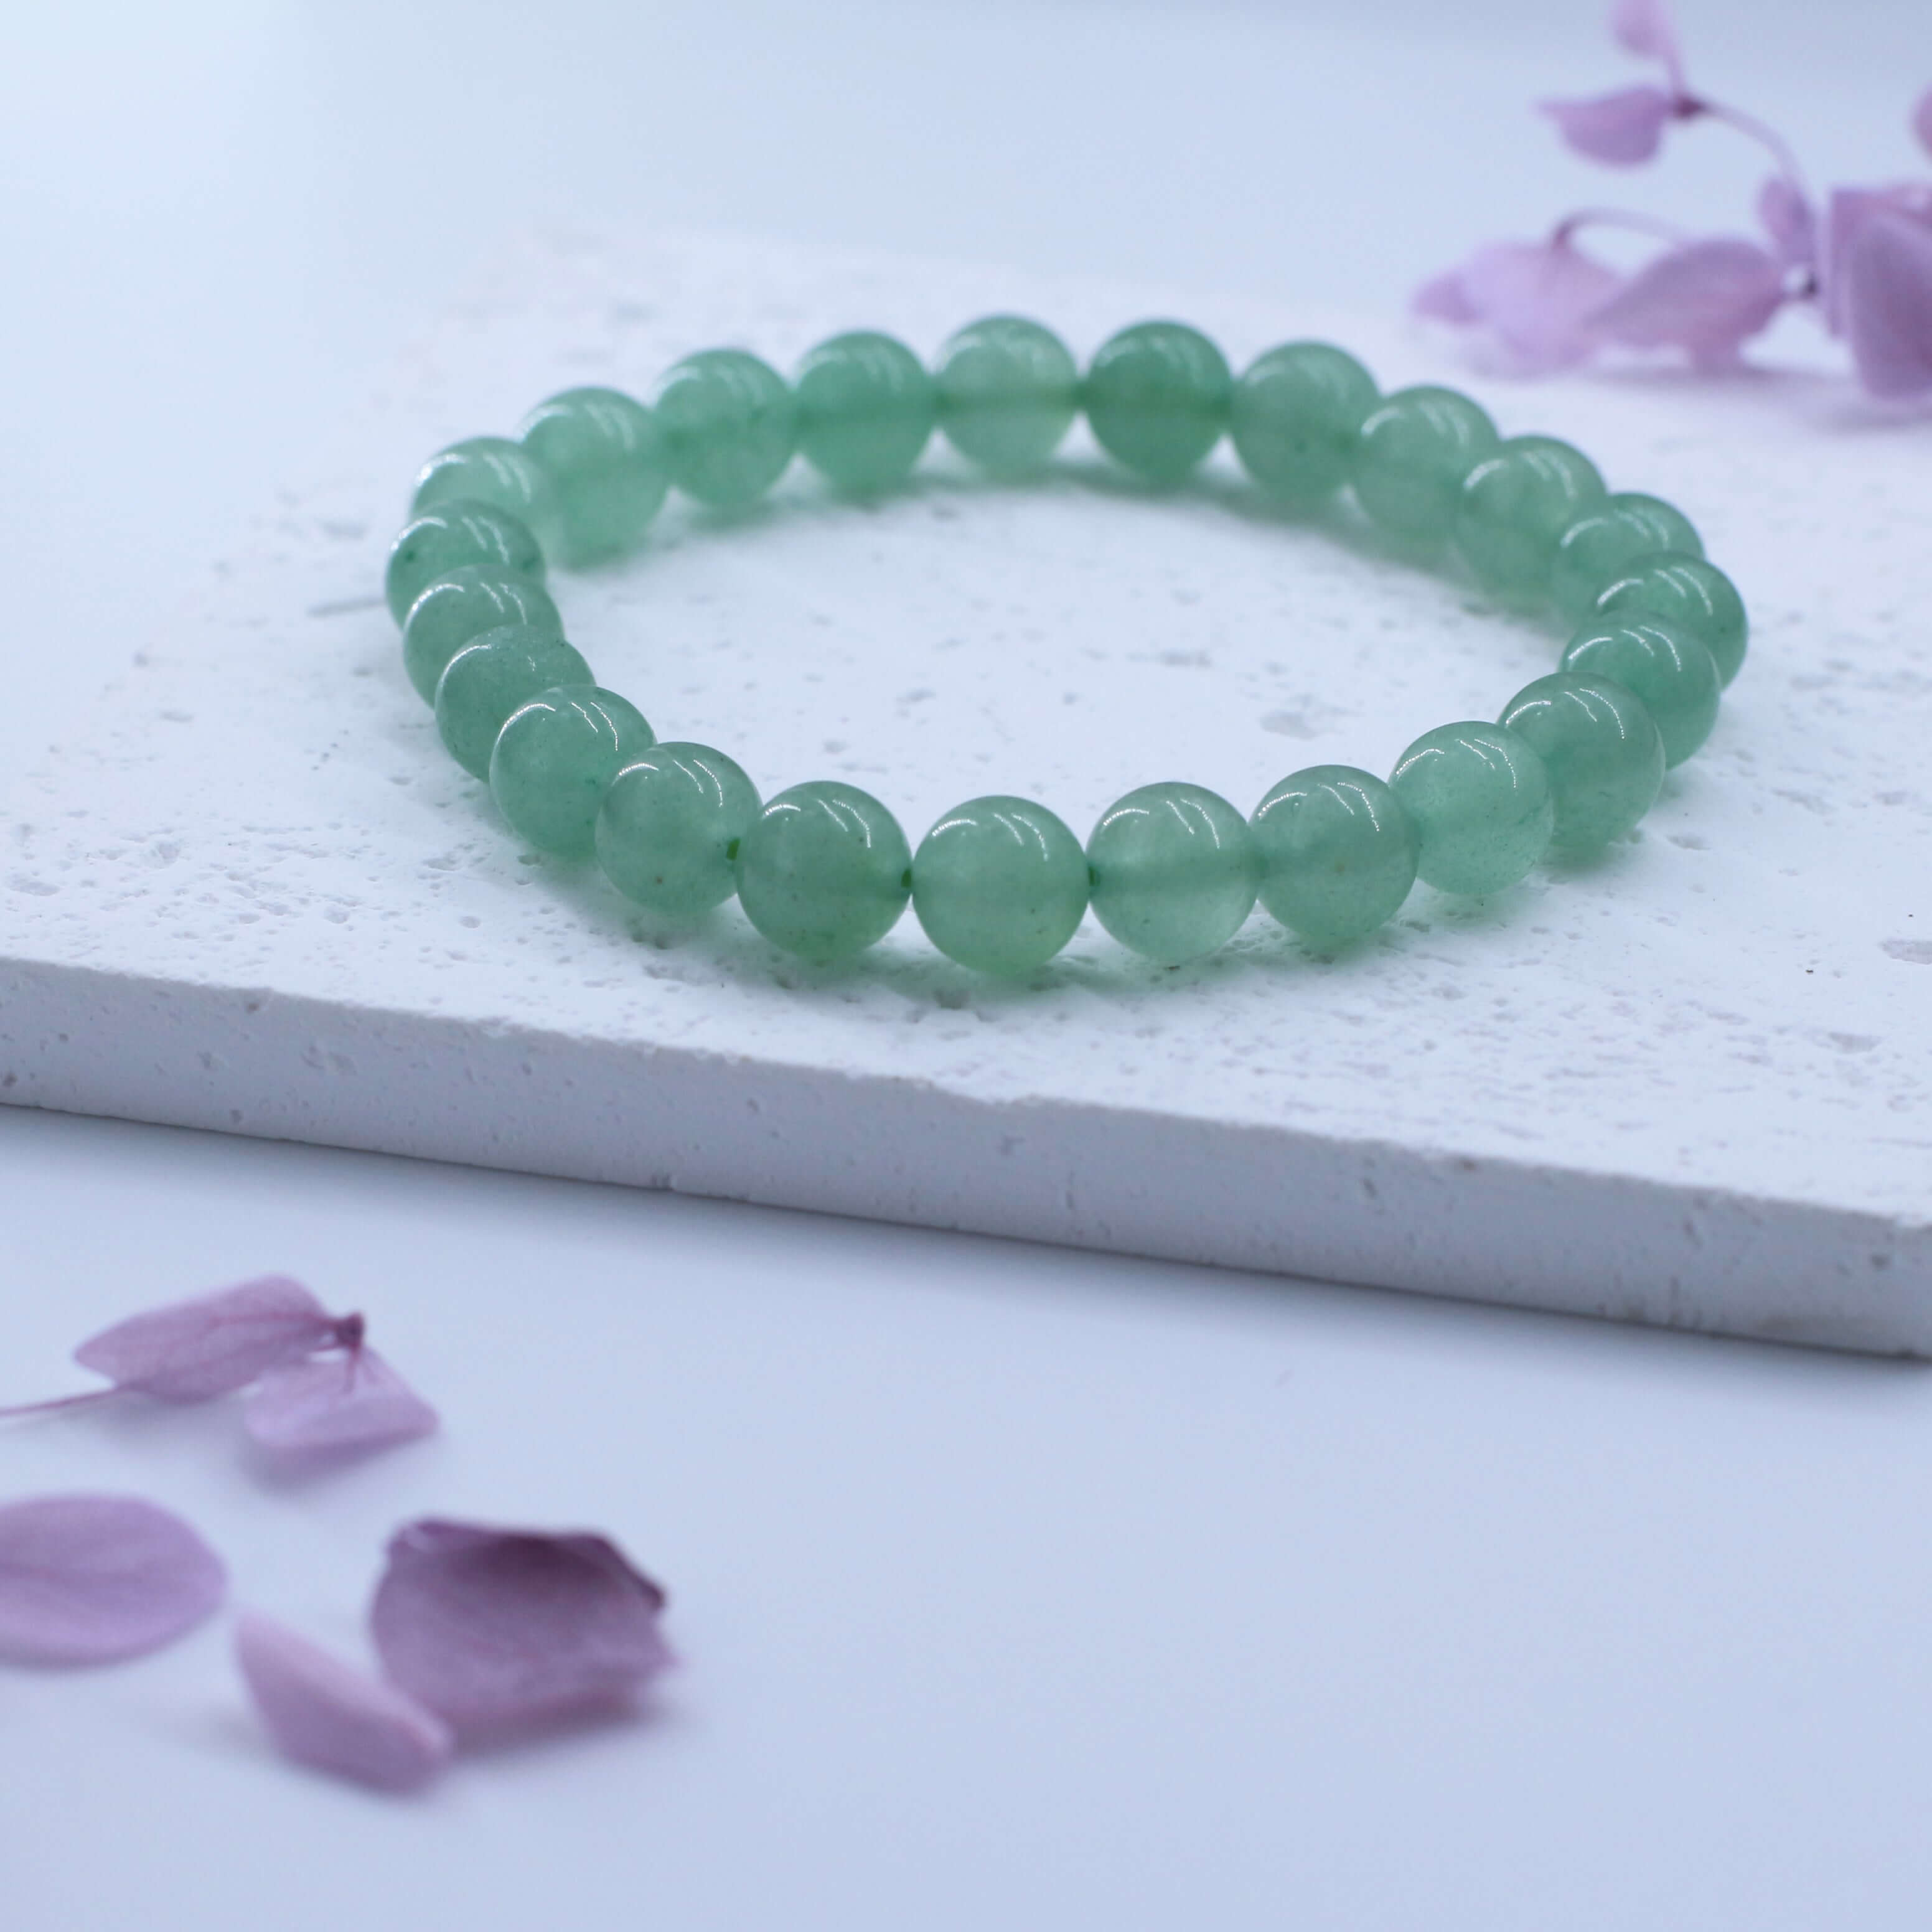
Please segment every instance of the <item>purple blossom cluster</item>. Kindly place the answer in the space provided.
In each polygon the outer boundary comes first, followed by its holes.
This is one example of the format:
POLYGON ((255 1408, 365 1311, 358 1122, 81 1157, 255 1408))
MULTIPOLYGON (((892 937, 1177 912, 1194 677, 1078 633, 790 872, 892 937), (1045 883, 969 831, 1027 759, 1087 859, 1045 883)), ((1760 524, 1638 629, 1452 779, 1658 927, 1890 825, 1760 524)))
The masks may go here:
MULTIPOLYGON (((1532 375, 1580 364, 1612 347, 1681 351, 1700 369, 1724 368, 1788 306, 1809 306, 1848 347, 1860 382, 1873 396, 1897 399, 1932 394, 1932 182, 1834 189, 1820 200, 1813 196, 1786 142, 1756 118, 1693 89, 1666 0, 1615 0, 1610 31, 1625 50, 1661 69, 1661 80, 1584 99, 1541 103, 1571 149, 1606 166, 1633 167, 1654 158, 1671 127, 1700 121, 1720 123, 1762 146, 1774 165, 1757 195, 1756 235, 1686 236, 1647 215, 1592 208, 1566 216, 1542 242, 1493 243, 1420 287, 1413 301, 1418 314, 1466 329, 1490 364, 1507 372, 1532 375), (1654 236, 1664 245, 1634 270, 1619 271, 1584 250, 1579 236, 1606 227, 1654 236)), ((1919 142, 1932 152, 1932 89, 1918 100, 1911 123, 1919 142)))

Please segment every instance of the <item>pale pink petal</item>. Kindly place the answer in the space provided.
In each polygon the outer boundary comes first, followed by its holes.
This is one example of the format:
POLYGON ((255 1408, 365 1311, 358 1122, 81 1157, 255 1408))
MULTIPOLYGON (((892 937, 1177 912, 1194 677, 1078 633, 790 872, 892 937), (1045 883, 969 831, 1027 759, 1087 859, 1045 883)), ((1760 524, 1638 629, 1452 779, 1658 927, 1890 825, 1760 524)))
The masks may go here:
POLYGON ((1816 252, 1816 218, 1810 202, 1792 183, 1782 176, 1772 176, 1764 182, 1756 203, 1759 217, 1781 262, 1788 267, 1808 267, 1814 262, 1816 252))
POLYGON ((1783 270, 1776 259, 1757 244, 1736 238, 1713 238, 1667 250, 1640 269, 1592 318, 1593 326, 1616 341, 1639 347, 1678 346, 1702 365, 1721 365, 1735 360, 1740 344, 1766 326, 1785 300, 1783 270))
POLYGON ((1614 0, 1610 17, 1612 35, 1625 50, 1639 57, 1662 62, 1676 76, 1681 67, 1681 53, 1676 27, 1664 0, 1614 0))
POLYGON ((1451 268, 1418 286, 1412 298, 1412 311, 1420 316, 1460 326, 1473 325, 1483 320, 1480 312, 1469 299, 1460 270, 1451 268))
POLYGON ((200 1401, 246 1386, 269 1367, 327 1344, 338 1328, 306 1288, 285 1276, 268 1276, 129 1318, 89 1340, 75 1351, 75 1360, 124 1388, 177 1402, 200 1401))
POLYGON ((1912 131, 1922 146, 1929 152, 1932 152, 1932 88, 1928 88, 1916 104, 1911 121, 1912 131))
POLYGON ((34 1498, 0 1507, 0 1654, 16 1662, 59 1664, 99 1664, 138 1655, 170 1642, 202 1621, 220 1605, 226 1587, 222 1562, 194 1531, 173 1514, 139 1498, 68 1494, 34 1498))
POLYGON ((1538 104, 1555 122, 1564 140, 1571 148, 1591 159, 1612 166, 1634 166, 1652 158, 1658 151, 1664 130, 1678 110, 1674 96, 1653 86, 1641 85, 1601 96, 1580 100, 1547 100, 1538 104))
POLYGON ((1538 244, 1501 244, 1478 251, 1460 272, 1462 288, 1470 306, 1482 316, 1501 353, 1494 360, 1514 374, 1533 374, 1574 364, 1585 359, 1598 344, 1589 320, 1617 290, 1621 278, 1565 241, 1538 244))
POLYGON ((1916 394, 1932 388, 1932 224, 1885 209, 1873 214, 1850 238, 1840 268, 1844 329, 1862 382, 1874 394, 1886 398, 1916 394))
POLYGON ((260 1616, 245 1614, 238 1620, 236 1646, 238 1664, 265 1726, 281 1753, 294 1760, 380 1790, 403 1791, 422 1787, 446 1764, 452 1752, 452 1735, 441 1720, 404 1692, 355 1670, 293 1632, 260 1616))
POLYGON ((394 1536, 370 1614, 374 1641, 389 1677, 463 1733, 488 1733, 622 1706, 671 1658, 657 1627, 664 1594, 604 1537, 586 1533, 552 1534, 427 1520, 407 1526, 394 1536))
POLYGON ((1834 190, 1827 210, 1823 254, 1823 316, 1833 334, 1846 334, 1848 326, 1845 270, 1856 236, 1867 222, 1882 213, 1891 212, 1922 222, 1932 222, 1932 188, 1919 184, 1900 184, 1880 189, 1853 188, 1834 190))
POLYGON ((380 1449, 431 1433, 438 1427, 438 1414, 374 1351, 365 1347, 338 1354, 325 1354, 271 1369, 250 1393, 244 1408, 244 1424, 251 1437, 265 1449, 281 1456, 345 1454, 380 1449))

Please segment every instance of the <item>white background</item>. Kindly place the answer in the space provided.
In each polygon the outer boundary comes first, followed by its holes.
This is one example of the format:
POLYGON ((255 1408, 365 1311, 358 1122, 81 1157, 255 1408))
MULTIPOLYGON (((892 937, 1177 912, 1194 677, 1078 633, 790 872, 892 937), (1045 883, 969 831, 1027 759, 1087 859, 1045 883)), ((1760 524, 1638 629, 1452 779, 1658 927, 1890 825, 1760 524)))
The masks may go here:
MULTIPOLYGON (((71 1342, 140 1303, 277 1266, 369 1312, 379 1340, 446 1411, 446 1438, 323 1484, 278 1485, 239 1460, 226 1414, 73 1417, 0 1436, 0 1492, 134 1486, 182 1507, 230 1556, 242 1596, 350 1649, 384 1532, 422 1510, 607 1527, 670 1585, 682 1669, 650 1724, 466 1765, 428 1802, 387 1804, 276 1766, 253 1734, 214 1629, 153 1660, 84 1678, 0 1674, 0 1915, 8 1928, 418 1926, 1328 1928, 1922 1927, 1930 1906, 1932 1387, 1922 1371, 331 1154, 0 1112, 1 1400, 67 1388, 71 1342)), ((1634 79, 1586 8, 1534 4, 764 5, 103 8, 11 26, 0 92, 8 691, 0 758, 11 770, 74 722, 161 601, 198 574, 497 238, 530 218, 658 219, 1351 301, 1382 308, 1469 244, 1610 193, 1670 212, 1742 206, 1756 165, 1701 130, 1664 174, 1609 182, 1557 155, 1526 101, 1634 79)), ((1903 116, 1932 65, 1916 8, 1689 6, 1694 74, 1778 120, 1823 178, 1883 178, 1914 168, 1903 116)))

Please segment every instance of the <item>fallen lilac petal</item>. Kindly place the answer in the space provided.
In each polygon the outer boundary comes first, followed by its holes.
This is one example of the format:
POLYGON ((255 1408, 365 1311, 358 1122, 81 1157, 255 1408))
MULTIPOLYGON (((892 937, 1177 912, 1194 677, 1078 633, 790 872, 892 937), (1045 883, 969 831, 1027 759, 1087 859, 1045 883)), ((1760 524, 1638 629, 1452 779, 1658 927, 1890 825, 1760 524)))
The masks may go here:
POLYGON ((16 1662, 44 1664, 100 1664, 144 1654, 178 1638, 214 1612, 225 1595, 227 1577, 220 1561, 189 1526, 160 1507, 138 1498, 82 1494, 36 1498, 0 1507, 0 1655, 16 1662))
POLYGON ((399 1792, 421 1789, 447 1764, 454 1748, 452 1733, 443 1721, 404 1691, 358 1671, 288 1629, 258 1615, 244 1614, 237 1623, 236 1660, 261 1719, 280 1751, 292 1760, 379 1789, 399 1792))
POLYGON ((430 1434, 440 1426, 436 1412, 412 1390, 386 1361, 367 1346, 338 1354, 322 1354, 269 1370, 249 1394, 244 1409, 244 1426, 258 1445, 279 1456, 325 1455, 371 1451, 430 1434))
POLYGON ((1653 86, 1642 85, 1600 96, 1580 100, 1546 100, 1538 104, 1540 110, 1555 122, 1564 140, 1572 149, 1588 158, 1610 166, 1634 166, 1650 160, 1658 153, 1664 128, 1678 111, 1678 102, 1671 93, 1653 86))
POLYGON ((1638 57, 1657 60, 1670 69, 1674 81, 1681 85, 1682 55, 1675 25, 1664 0, 1615 0, 1610 16, 1612 36, 1628 51, 1638 57))
POLYGON ((1586 359, 1598 344, 1588 320, 1617 290, 1620 278, 1561 237, 1540 244, 1503 243, 1480 250, 1462 266, 1419 290, 1412 301, 1418 313, 1482 330, 1480 360, 1500 373, 1529 376, 1573 365, 1586 359))
POLYGON ((1883 398, 1900 398, 1932 390, 1932 225, 1890 208, 1874 212, 1852 235, 1838 271, 1844 331, 1861 381, 1870 394, 1883 398))
POLYGON ((1701 366, 1724 366, 1736 361, 1740 344, 1766 326, 1786 299, 1783 270, 1778 261, 1760 244, 1740 238, 1720 237, 1698 241, 1664 252, 1638 271, 1592 318, 1592 325, 1610 338, 1634 347, 1682 347, 1701 366))
POLYGON ((1816 216, 1808 199, 1790 182, 1780 175, 1768 177, 1760 192, 1757 204, 1759 218, 1781 262, 1788 267, 1808 268, 1815 264, 1817 244, 1816 216))
POLYGON ((94 1336, 75 1351, 75 1360, 125 1388, 175 1402, 200 1401, 243 1388, 271 1367, 335 1342, 342 1329, 307 1289, 288 1277, 272 1276, 135 1316, 94 1336))
POLYGON ((389 1678, 466 1735, 507 1731, 621 1707, 671 1658, 657 1627, 664 1594, 604 1537, 587 1533, 548 1533, 426 1520, 404 1526, 389 1542, 387 1566, 370 1610, 373 1640, 389 1678))
POLYGON ((1932 88, 1929 88, 1920 98, 1915 106, 1911 118, 1912 129, 1918 142, 1929 152, 1932 152, 1932 88))

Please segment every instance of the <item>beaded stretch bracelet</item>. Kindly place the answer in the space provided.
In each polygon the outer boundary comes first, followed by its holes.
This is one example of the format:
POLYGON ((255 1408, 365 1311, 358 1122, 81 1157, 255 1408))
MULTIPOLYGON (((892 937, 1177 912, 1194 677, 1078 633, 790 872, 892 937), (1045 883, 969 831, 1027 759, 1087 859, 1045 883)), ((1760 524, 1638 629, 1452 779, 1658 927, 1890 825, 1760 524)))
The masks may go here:
POLYGON ((692 922, 732 896, 768 940, 814 962, 849 956, 883 938, 910 902, 932 942, 968 968, 1012 976, 1039 968, 1067 944, 1089 908, 1114 939, 1151 960, 1176 964, 1218 948, 1260 903, 1317 950, 1331 951, 1372 931, 1397 910, 1417 878, 1449 893, 1489 894, 1518 881, 1550 850, 1582 853, 1630 832, 1656 798, 1664 772, 1702 744, 1747 647, 1744 605, 1681 512, 1651 496, 1609 493, 1592 462, 1564 442, 1534 435, 1503 440, 1483 409, 1455 391, 1425 386, 1384 396, 1356 360, 1328 344, 1294 342, 1264 353, 1238 380, 1208 338, 1179 322, 1143 322, 1111 338, 1082 377, 1066 346, 1036 322, 994 316, 954 334, 931 373, 896 340, 868 332, 836 336, 806 355, 792 383, 743 350, 703 351, 669 370, 648 407, 614 390, 575 388, 538 405, 516 439, 471 438, 430 459, 387 564, 387 602, 403 629, 404 665, 454 757, 488 786, 509 826, 544 852, 597 860, 620 892, 669 922, 692 922), (729 756, 694 742, 661 742, 629 702, 596 683, 544 588, 546 559, 574 566, 635 546, 673 486, 706 506, 741 507, 765 493, 799 452, 839 492, 874 496, 906 478, 937 428, 961 454, 997 476, 1019 476, 1046 463, 1083 409, 1099 445, 1148 484, 1178 484, 1228 434, 1249 477, 1277 502, 1312 510, 1346 488, 1370 523, 1408 546, 1452 545, 1484 586, 1513 601, 1550 602, 1574 630, 1556 674, 1532 682, 1490 722, 1450 723, 1410 745, 1387 782, 1350 766, 1312 766, 1276 784, 1247 818, 1214 791, 1181 782, 1142 786, 1104 812, 1085 847, 1054 812, 1018 796, 978 797, 944 816, 914 851, 883 803, 840 781, 801 783, 766 801, 729 756))

